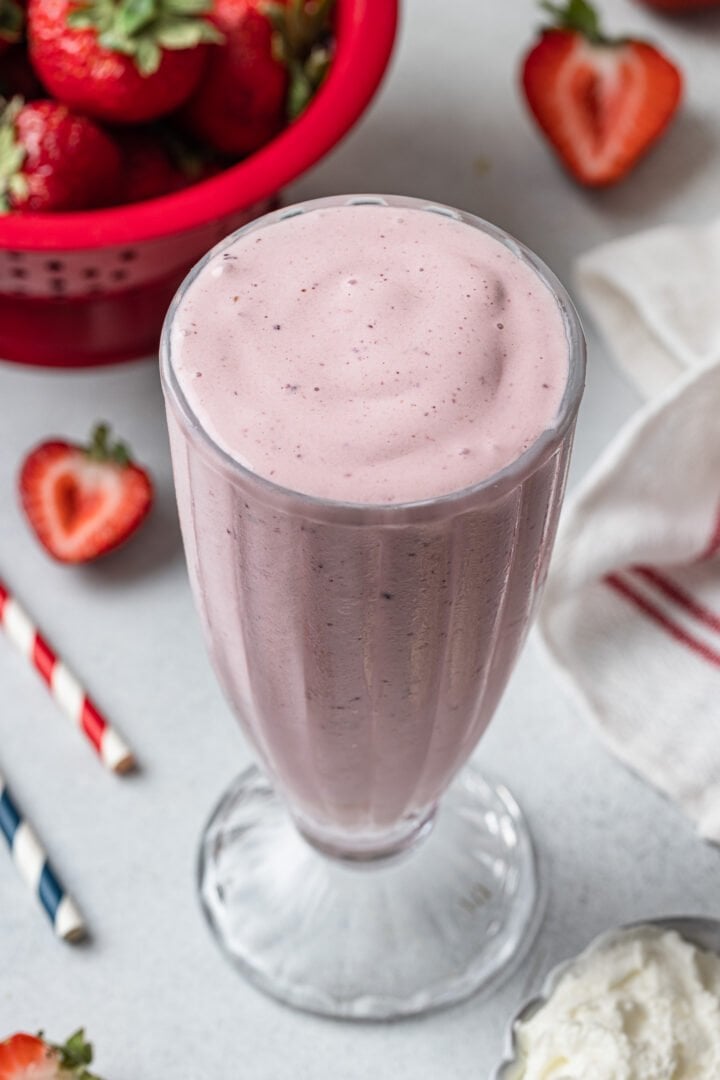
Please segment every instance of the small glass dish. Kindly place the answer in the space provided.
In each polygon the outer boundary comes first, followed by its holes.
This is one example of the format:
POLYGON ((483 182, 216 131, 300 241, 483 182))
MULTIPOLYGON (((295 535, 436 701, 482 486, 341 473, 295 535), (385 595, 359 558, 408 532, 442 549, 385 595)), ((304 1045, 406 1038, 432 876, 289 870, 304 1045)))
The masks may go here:
POLYGON ((694 946, 720 955, 720 920, 711 917, 697 916, 675 916, 642 920, 611 929, 600 934, 580 953, 554 967, 545 978, 539 992, 523 1004, 511 1020, 506 1034, 503 1059, 488 1080, 518 1080, 520 1065, 516 1034, 518 1025, 528 1020, 548 1001, 563 976, 580 960, 610 944, 617 936, 628 931, 648 927, 660 930, 676 931, 680 936, 694 946))

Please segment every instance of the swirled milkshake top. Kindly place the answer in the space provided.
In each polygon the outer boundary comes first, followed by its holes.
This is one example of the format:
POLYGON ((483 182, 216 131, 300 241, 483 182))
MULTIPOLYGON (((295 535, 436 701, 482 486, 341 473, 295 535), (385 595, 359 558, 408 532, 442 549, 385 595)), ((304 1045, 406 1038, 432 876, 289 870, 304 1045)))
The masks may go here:
POLYGON ((171 329, 171 361, 188 404, 211 438, 242 465, 273 482, 306 494, 354 503, 389 504, 437 497, 481 482, 518 458, 555 420, 568 377, 569 357, 563 318, 552 292, 525 262, 486 233, 450 217, 421 210, 378 205, 353 205, 315 209, 242 235, 205 265, 184 294, 171 329))

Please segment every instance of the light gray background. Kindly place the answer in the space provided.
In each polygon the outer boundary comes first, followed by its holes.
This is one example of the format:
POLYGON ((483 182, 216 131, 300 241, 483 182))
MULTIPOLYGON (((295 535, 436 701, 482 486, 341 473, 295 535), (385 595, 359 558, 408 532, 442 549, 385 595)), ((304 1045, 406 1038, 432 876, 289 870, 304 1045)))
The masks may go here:
MULTIPOLYGON (((549 911, 537 943, 519 973, 489 1000, 476 999, 439 1015, 385 1026, 354 1026, 295 1014, 252 990, 227 966, 208 936, 194 896, 197 833, 222 789, 247 760, 247 750, 211 675, 191 602, 177 529, 156 363, 141 363, 94 373, 52 374, 0 365, 0 573, 6 576, 136 748, 144 767, 139 777, 118 780, 104 773, 18 656, 0 640, 0 758, 19 798, 45 838, 94 929, 92 945, 77 949, 57 943, 0 850, 0 1037, 18 1028, 43 1028, 56 1038, 85 1023, 98 1046, 98 1068, 108 1080, 207 1080, 360 1080, 370 1076, 414 1080, 485 1079, 498 1056, 506 1019, 544 970, 611 924, 660 913, 716 912, 720 887, 720 852, 703 844, 675 809, 613 760, 558 688, 534 640, 526 650, 478 757, 504 776, 531 817, 550 891, 549 911), (138 542, 95 566, 73 569, 53 565, 31 538, 15 502, 15 473, 22 454, 33 442, 54 432, 82 438, 95 417, 111 419, 155 474, 158 506, 138 542)), ((339 150, 286 194, 296 198, 356 190, 407 193, 455 204, 495 221, 536 249, 567 282, 573 258, 592 244, 663 221, 702 221, 716 213, 720 171, 720 115, 716 78, 720 17, 678 23, 653 17, 632 0, 605 0, 609 25, 659 37, 688 72, 687 106, 666 140, 623 186, 604 193, 579 190, 561 173, 526 116, 515 85, 518 58, 539 18, 530 0, 406 0, 405 20, 390 77, 367 118, 339 150)), ((583 473, 637 403, 591 332, 588 388, 579 426, 573 477, 583 473)), ((693 717, 677 717, 680 734, 693 717)))

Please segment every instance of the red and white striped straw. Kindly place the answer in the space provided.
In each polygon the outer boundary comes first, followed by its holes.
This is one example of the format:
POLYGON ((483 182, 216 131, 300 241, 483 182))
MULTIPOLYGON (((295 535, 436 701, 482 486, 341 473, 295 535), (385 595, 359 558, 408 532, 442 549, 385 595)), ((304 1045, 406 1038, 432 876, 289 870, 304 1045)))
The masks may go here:
POLYGON ((62 710, 87 738, 106 767, 117 773, 129 772, 135 765, 135 759, 130 749, 115 729, 111 726, 85 691, 78 679, 55 653, 22 607, 0 579, 0 623, 8 637, 44 680, 54 698, 62 710))

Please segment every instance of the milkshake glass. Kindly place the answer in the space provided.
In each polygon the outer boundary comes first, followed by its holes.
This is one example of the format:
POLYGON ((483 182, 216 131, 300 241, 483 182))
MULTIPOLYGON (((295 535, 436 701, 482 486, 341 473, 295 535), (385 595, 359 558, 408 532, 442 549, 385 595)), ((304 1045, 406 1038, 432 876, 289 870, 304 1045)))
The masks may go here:
POLYGON ((540 911, 534 851, 522 814, 505 786, 491 783, 467 763, 504 690, 542 589, 556 528, 584 378, 585 340, 565 290, 541 262, 508 235, 471 215, 411 198, 358 196, 323 199, 271 213, 221 243, 190 273, 170 308, 163 334, 161 363, 179 511, 191 583, 216 674, 263 766, 244 772, 224 795, 202 836, 199 891, 210 925, 227 955, 262 989, 297 1007, 335 1016, 384 1019, 456 1001, 493 980, 529 940, 540 911), (319 221, 338 232, 326 281, 322 253, 294 254, 301 231, 319 221), (481 377, 472 392, 487 415, 466 406, 476 358, 462 352, 487 337, 481 377), (422 265, 400 263, 403 231, 423 251, 422 265), (441 345, 442 365, 422 345, 418 324, 441 345), (461 294, 446 277, 468 260, 461 294), (447 307, 423 314, 437 292, 447 307), (438 233, 436 277, 428 282, 438 233), (389 227, 378 231, 379 207, 389 227))

